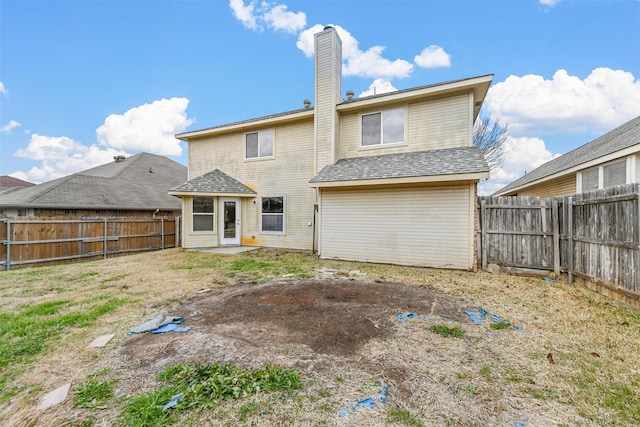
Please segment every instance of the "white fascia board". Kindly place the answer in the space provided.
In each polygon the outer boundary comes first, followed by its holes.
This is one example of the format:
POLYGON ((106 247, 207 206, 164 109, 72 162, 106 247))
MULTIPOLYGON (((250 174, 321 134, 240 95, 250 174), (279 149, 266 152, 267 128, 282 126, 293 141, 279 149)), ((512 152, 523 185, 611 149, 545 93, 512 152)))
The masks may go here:
POLYGON ((465 90, 474 92, 474 101, 483 101, 494 76, 490 75, 440 85, 436 85, 420 89, 412 90, 400 91, 396 93, 383 94, 366 99, 361 100, 357 98, 350 102, 343 103, 337 106, 337 111, 345 111, 354 110, 381 104, 410 101, 416 99, 432 97, 454 92, 463 93, 465 90))
POLYGON ((365 186, 391 185, 404 184, 427 183, 443 183, 448 182, 479 181, 489 177, 489 172, 482 172, 478 173, 456 174, 398 178, 366 179, 356 180, 334 181, 318 182, 310 183, 310 186, 316 188, 342 187, 365 186))
POLYGON ((228 197, 247 198, 258 197, 258 194, 234 193, 207 192, 186 192, 168 191, 169 195, 180 197, 190 196, 197 197, 228 197))
POLYGON ((300 120, 307 118, 313 117, 314 113, 313 109, 288 114, 277 115, 260 118, 253 120, 248 120, 210 128, 183 133, 175 135, 176 138, 185 141, 192 139, 211 136, 218 134, 239 131, 249 128, 255 128, 273 126, 277 124, 300 120))

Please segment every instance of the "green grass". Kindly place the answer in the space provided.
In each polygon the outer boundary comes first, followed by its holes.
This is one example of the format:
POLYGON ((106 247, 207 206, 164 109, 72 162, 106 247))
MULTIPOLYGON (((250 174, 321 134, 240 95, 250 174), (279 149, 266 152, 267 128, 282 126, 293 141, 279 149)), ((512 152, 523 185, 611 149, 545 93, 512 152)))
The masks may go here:
POLYGON ((407 426, 422 427, 424 426, 423 422, 418 419, 408 411, 403 409, 396 408, 392 408, 387 411, 386 422, 391 424, 395 423, 399 423, 407 426))
POLYGON ((501 321, 496 323, 491 323, 490 326, 491 329, 499 330, 506 329, 511 327, 511 325, 509 322, 501 321))
POLYGON ((429 330, 442 336, 445 337, 461 338, 464 337, 465 333, 464 329, 456 326, 452 327, 445 325, 438 324, 433 326, 429 327, 429 330))
MULTIPOLYGON (((268 392, 294 390, 302 387, 298 372, 269 364, 260 369, 240 369, 233 365, 215 364, 211 365, 179 364, 166 369, 158 375, 158 379, 166 384, 162 389, 134 397, 125 405, 121 421, 128 426, 159 426, 172 424, 179 413, 189 410, 205 410, 218 405, 223 401, 241 399, 260 392, 268 392), (184 396, 175 407, 166 411, 162 410, 163 406, 168 403, 171 398, 182 392, 184 396)), ((258 410, 248 403, 243 413, 241 409, 241 417, 250 417, 258 410)))
POLYGON ((113 397, 114 393, 113 386, 118 380, 116 379, 104 381, 91 380, 80 385, 74 392, 73 404, 77 407, 95 409, 105 408, 113 397))
POLYGON ((12 313, 4 312, 0 314, 0 403, 4 402, 11 398, 18 391, 8 386, 9 382, 21 374, 27 365, 57 342, 61 334, 70 328, 82 328, 90 326, 100 317, 115 310, 127 302, 117 298, 111 298, 103 302, 85 307, 78 307, 71 302, 65 300, 51 301, 33 305, 22 305, 12 313))

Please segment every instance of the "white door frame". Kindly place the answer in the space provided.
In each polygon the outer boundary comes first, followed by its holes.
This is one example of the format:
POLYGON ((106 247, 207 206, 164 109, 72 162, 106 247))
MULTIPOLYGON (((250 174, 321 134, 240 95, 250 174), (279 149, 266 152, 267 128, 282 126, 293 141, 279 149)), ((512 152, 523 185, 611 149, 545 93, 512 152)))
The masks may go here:
POLYGON ((239 198, 220 197, 218 205, 219 238, 220 246, 236 245, 240 245, 241 239, 241 199, 239 198), (233 214, 235 211, 235 218, 228 218, 229 214, 233 214), (235 204, 235 209, 230 209, 234 206, 231 203, 235 204), (226 205, 228 209, 224 209, 226 205))

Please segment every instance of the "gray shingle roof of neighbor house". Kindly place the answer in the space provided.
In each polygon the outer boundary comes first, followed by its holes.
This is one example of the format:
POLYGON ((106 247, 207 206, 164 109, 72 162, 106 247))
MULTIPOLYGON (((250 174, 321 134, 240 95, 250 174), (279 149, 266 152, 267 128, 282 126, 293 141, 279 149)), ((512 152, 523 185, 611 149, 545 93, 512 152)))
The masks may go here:
POLYGON ((71 209, 161 210, 181 210, 181 201, 167 193, 168 189, 186 180, 188 176, 186 167, 165 157, 146 153, 139 154, 44 183, 0 195, 0 206, 26 208, 71 209))
POLYGON ((573 150, 544 164, 504 187, 495 193, 498 195, 530 184, 561 172, 589 162, 632 146, 640 144, 640 116, 631 120, 592 141, 573 150))
POLYGON ((170 191, 172 194, 189 193, 205 193, 210 194, 214 193, 255 195, 256 192, 218 169, 211 171, 172 188, 170 191))
POLYGON ((373 156, 341 159, 334 164, 324 167, 315 177, 311 179, 309 183, 318 183, 378 179, 455 175, 471 173, 489 173, 489 168, 481 150, 476 147, 455 148, 373 156))

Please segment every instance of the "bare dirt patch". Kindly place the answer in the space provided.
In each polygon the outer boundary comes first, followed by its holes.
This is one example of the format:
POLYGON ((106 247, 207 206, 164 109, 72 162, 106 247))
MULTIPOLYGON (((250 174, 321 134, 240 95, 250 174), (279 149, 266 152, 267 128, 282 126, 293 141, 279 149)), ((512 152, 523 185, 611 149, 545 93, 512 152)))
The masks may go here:
POLYGON ((124 344, 124 355, 140 367, 158 368, 185 361, 205 363, 227 362, 245 365, 258 365, 276 361, 281 364, 306 369, 323 369, 336 355, 342 358, 355 356, 372 339, 384 340, 393 334, 398 323, 396 315, 411 312, 463 322, 470 322, 463 311, 471 305, 463 299, 450 296, 434 290, 412 287, 394 283, 369 283, 350 281, 293 280, 272 282, 259 285, 247 284, 219 291, 204 297, 194 298, 169 314, 186 318, 184 325, 193 328, 187 333, 146 334, 134 337, 124 344))

